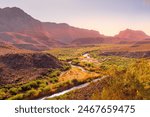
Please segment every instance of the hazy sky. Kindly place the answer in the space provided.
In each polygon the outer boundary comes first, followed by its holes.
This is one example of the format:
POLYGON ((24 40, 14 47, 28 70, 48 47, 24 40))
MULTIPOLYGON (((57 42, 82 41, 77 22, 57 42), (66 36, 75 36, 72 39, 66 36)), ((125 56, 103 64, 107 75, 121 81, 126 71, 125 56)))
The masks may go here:
POLYGON ((150 0, 0 0, 0 6, 1 8, 8 7, 14 7, 14 6, 18 7, 22 9, 29 14, 33 16, 33 17, 42 21, 56 22, 59 23, 67 23, 73 26, 84 28, 93 29, 97 30, 101 33, 107 35, 114 35, 118 33, 121 30, 128 28, 145 31, 146 33, 150 35, 150 0))

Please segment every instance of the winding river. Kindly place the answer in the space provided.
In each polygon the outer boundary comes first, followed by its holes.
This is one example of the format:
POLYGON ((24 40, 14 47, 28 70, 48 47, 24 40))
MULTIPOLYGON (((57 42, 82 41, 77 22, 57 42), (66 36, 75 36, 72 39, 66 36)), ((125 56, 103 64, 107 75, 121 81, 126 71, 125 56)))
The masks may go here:
MULTIPOLYGON (((108 77, 109 76, 103 76, 103 77, 95 79, 90 82, 85 83, 77 86, 75 86, 72 88, 65 90, 61 92, 59 92, 49 96, 46 96, 40 99, 41 100, 45 100, 49 98, 52 98, 63 95, 71 91, 78 89, 83 88, 87 86, 92 82, 96 82, 104 79, 108 77)), ((89 72, 83 68, 79 66, 72 65, 70 61, 69 63, 70 63, 72 67, 76 67, 80 69, 84 72, 89 72)), ((88 53, 87 53, 82 56, 89 59, 90 57, 88 53)), ((62 74, 63 74, 63 73, 62 72, 62 74)))
POLYGON ((104 79, 108 77, 109 76, 103 76, 103 77, 92 80, 94 81, 88 82, 87 83, 77 86, 76 86, 67 90, 61 91, 63 92, 56 93, 50 96, 43 97, 41 100, 45 100, 49 98, 52 98, 63 95, 71 91, 78 89, 83 88, 89 85, 90 85, 91 82, 96 82, 104 79))

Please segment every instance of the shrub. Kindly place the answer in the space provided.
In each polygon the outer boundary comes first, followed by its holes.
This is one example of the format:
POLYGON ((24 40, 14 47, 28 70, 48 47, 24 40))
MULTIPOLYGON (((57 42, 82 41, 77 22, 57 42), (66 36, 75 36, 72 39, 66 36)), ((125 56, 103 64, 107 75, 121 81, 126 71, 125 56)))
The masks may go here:
POLYGON ((23 91, 25 91, 29 90, 33 88, 38 88, 40 83, 42 82, 38 80, 36 81, 32 81, 28 83, 22 85, 21 87, 23 91))
POLYGON ((40 84, 44 81, 40 80, 36 80, 37 85, 39 86, 39 84, 40 84))
POLYGON ((39 85, 40 89, 42 87, 46 87, 47 85, 47 83, 45 82, 44 82, 39 85))
POLYGON ((51 86, 45 86, 47 87, 43 88, 43 91, 46 92, 51 91, 51 86))
POLYGON ((71 81, 74 85, 79 84, 79 81, 76 79, 72 79, 71 81))
POLYGON ((93 63, 86 63, 84 64, 88 67, 93 67, 94 66, 93 63))
POLYGON ((9 88, 9 93, 13 94, 11 95, 15 95, 19 92, 18 88, 11 88, 10 90, 9 88))
POLYGON ((63 65, 63 66, 62 70, 65 71, 69 70, 71 67, 70 65, 63 65))
POLYGON ((10 100, 22 100, 23 98, 23 94, 18 94, 9 98, 7 99, 10 100))
POLYGON ((58 77, 52 77, 54 78, 49 78, 50 83, 54 83, 53 84, 58 82, 58 77))
POLYGON ((6 97, 6 93, 2 90, 0 90, 0 100, 4 99, 6 97))
POLYGON ((74 59, 72 62, 73 65, 77 65, 81 62, 77 59, 74 59))
POLYGON ((31 87, 29 83, 28 83, 26 84, 25 84, 22 86, 21 87, 23 91, 26 91, 31 89, 31 87))
POLYGON ((37 92, 39 92, 34 89, 32 89, 28 91, 23 95, 26 97, 32 97, 37 96, 37 92))
POLYGON ((28 84, 32 87, 30 88, 37 88, 39 86, 37 82, 36 81, 32 81, 28 84))
POLYGON ((50 77, 50 78, 59 76, 61 73, 61 71, 60 70, 56 70, 54 71, 47 76, 50 77))
POLYGON ((150 67, 146 62, 142 60, 141 62, 141 60, 137 62, 133 62, 133 63, 129 65, 127 69, 123 68, 121 72, 121 69, 117 67, 119 66, 115 66, 110 69, 109 69, 108 73, 111 78, 106 82, 109 84, 105 84, 105 85, 102 91, 101 95, 97 95, 99 94, 96 92, 94 92, 93 97, 90 97, 95 99, 96 96, 98 100, 99 99, 109 99, 115 100, 117 99, 122 100, 120 99, 125 100, 130 99, 128 100, 139 99, 150 99, 150 89, 147 85, 149 81, 150 83, 150 77, 146 77, 150 74, 150 67))

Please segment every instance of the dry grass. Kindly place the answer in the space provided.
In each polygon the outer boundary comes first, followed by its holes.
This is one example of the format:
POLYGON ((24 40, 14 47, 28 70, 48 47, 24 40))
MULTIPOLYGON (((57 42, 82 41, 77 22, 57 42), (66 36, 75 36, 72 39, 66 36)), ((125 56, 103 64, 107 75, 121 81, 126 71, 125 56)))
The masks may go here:
POLYGON ((99 74, 92 72, 85 72, 78 68, 74 67, 72 67, 72 68, 63 74, 59 77, 59 82, 73 80, 73 79, 77 79, 78 81, 82 81, 87 79, 90 78, 94 77, 92 78, 100 76, 99 75, 99 74))

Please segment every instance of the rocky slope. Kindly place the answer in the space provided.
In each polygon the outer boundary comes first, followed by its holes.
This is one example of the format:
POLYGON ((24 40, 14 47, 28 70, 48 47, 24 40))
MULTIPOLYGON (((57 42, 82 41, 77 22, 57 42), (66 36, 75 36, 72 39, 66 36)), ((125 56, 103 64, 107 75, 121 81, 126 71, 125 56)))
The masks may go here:
POLYGON ((55 68, 60 68, 62 67, 62 63, 56 59, 56 58, 49 54, 41 53, 18 53, 14 54, 9 54, 1 55, 0 58, 0 85, 8 84, 13 83, 24 82, 29 81, 35 79, 39 77, 43 74, 47 73, 48 69, 50 68, 57 69, 55 68))
POLYGON ((81 44, 79 45, 86 44, 93 44, 110 43, 129 44, 133 44, 139 41, 142 41, 150 37, 142 31, 127 29, 123 31, 120 32, 120 33, 113 37, 106 36, 102 35, 97 31, 79 28, 74 27, 69 25, 65 23, 42 22, 36 19, 29 15, 19 8, 14 7, 12 8, 7 7, 7 8, 0 9, 0 42, 10 44, 20 49, 37 50, 44 50, 49 49, 55 47, 63 47, 67 45, 76 45, 81 44))
POLYGON ((14 7, 12 8, 6 7, 8 8, 0 9, 0 40, 1 42, 5 42, 13 45, 18 48, 22 48, 32 50, 41 50, 48 49, 52 47, 60 47, 65 45, 65 44, 70 42, 77 38, 92 37, 96 37, 100 36, 99 32, 91 30, 76 28, 63 23, 59 24, 47 22, 42 22, 33 18, 22 10, 18 8, 14 7))
POLYGON ((0 43, 0 57, 2 55, 9 54, 22 53, 32 53, 33 51, 21 49, 17 49, 17 48, 11 45, 1 42, 0 43))

